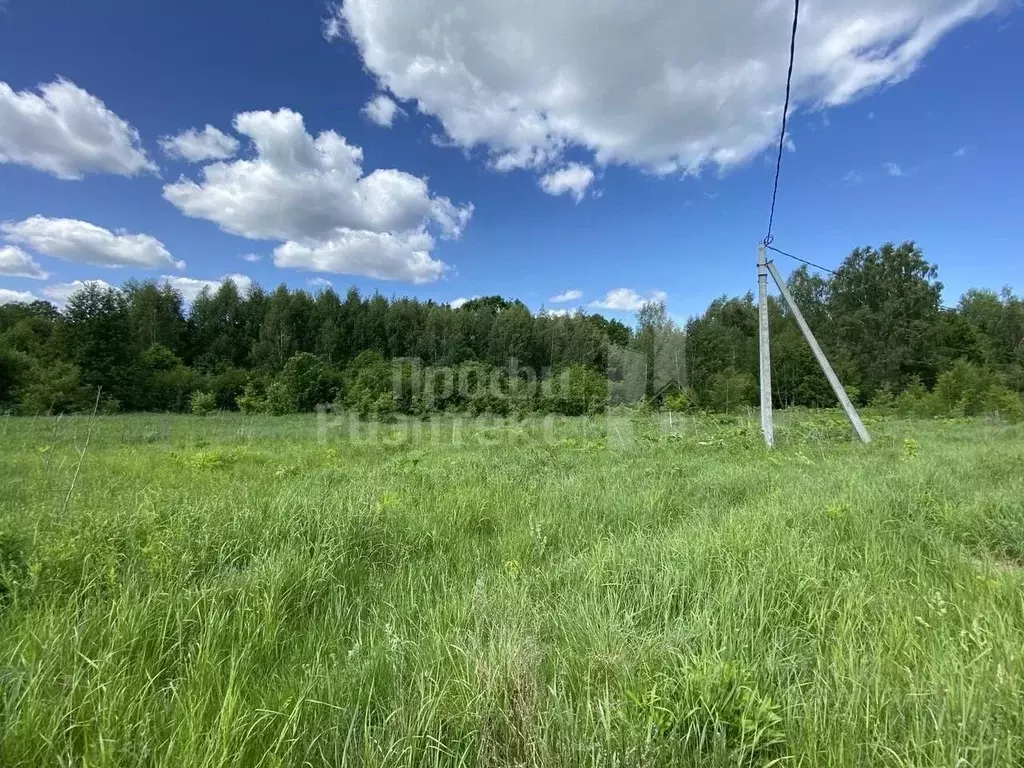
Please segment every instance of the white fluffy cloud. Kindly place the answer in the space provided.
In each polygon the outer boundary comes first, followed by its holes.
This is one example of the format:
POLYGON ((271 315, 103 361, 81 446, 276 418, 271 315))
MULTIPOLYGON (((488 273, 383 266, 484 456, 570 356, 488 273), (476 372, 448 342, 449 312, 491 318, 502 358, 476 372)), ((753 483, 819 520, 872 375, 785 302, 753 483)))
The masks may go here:
POLYGON ((30 292, 26 291, 19 291, 0 288, 0 305, 15 303, 29 303, 37 300, 36 296, 30 292))
POLYGON ((459 309, 470 301, 480 297, 475 296, 471 298, 461 297, 457 298, 449 302, 449 306, 453 309, 459 309))
POLYGON ((114 232, 84 221, 59 218, 48 218, 37 215, 19 222, 5 222, 0 225, 0 230, 9 241, 23 245, 45 255, 70 261, 105 267, 121 267, 125 266, 151 268, 165 267, 184 268, 184 262, 175 261, 160 240, 148 235, 128 233, 122 230, 114 232))
POLYGON ((326 278, 318 277, 307 279, 307 285, 312 288, 317 289, 317 288, 322 289, 332 288, 333 286, 332 282, 326 278))
POLYGON ((390 127, 396 117, 401 111, 396 102, 385 94, 378 94, 373 98, 363 107, 362 112, 366 117, 375 123, 383 127, 390 127))
POLYGON ((437 225, 445 235, 457 237, 471 215, 472 207, 457 208, 447 198, 431 196, 424 179, 396 170, 378 170, 362 175, 362 151, 331 130, 314 138, 305 131, 303 116, 285 108, 277 112, 252 112, 239 114, 234 121, 236 130, 252 139, 257 151, 256 158, 208 165, 203 170, 201 184, 184 177, 164 187, 163 196, 188 216, 211 220, 230 233, 253 239, 295 240, 330 237, 340 228, 375 232, 404 231, 421 228, 428 221, 437 225))
POLYGON ((379 169, 363 175, 362 151, 331 130, 314 137, 306 132, 302 115, 285 108, 276 112, 247 112, 235 116, 235 131, 252 139, 256 157, 205 166, 200 183, 184 177, 164 187, 163 196, 188 216, 213 221, 227 232, 252 239, 285 240, 273 253, 276 266, 420 282, 437 279, 448 267, 429 255, 435 244, 432 230, 447 238, 458 238, 472 215, 473 205, 456 206, 448 198, 432 195, 425 180, 395 169, 379 169))
POLYGON ((427 232, 420 231, 404 234, 380 233, 362 230, 338 229, 331 238, 306 242, 289 241, 274 249, 274 262, 278 267, 339 274, 351 274, 386 280, 402 280, 419 284, 433 281, 439 278, 448 268, 444 262, 431 258, 430 253, 435 241, 427 232))
POLYGON ((90 280, 86 281, 76 280, 75 281, 55 284, 45 287, 43 290, 44 295, 59 305, 65 304, 70 296, 79 290, 91 284, 104 289, 110 289, 114 287, 102 280, 90 280))
MULTIPOLYGON (((628 163, 661 174, 698 170, 707 165, 727 168, 750 159, 778 139, 793 5, 773 0, 725 0, 715 3, 668 0, 570 0, 542 3, 518 3, 505 0, 423 0, 414 4, 399 0, 344 0, 324 24, 328 40, 346 33, 355 43, 367 68, 389 92, 404 100, 415 100, 420 111, 438 117, 452 141, 462 147, 485 146, 496 169, 556 167, 569 145, 590 149, 598 163, 628 163)), ((907 78, 949 30, 994 10, 1001 0, 820 0, 803 6, 794 81, 795 109, 812 109, 845 104, 872 89, 907 78)))
POLYGON ((667 300, 667 294, 662 291, 651 291, 646 298, 634 290, 627 288, 617 288, 609 291, 603 299, 592 302, 590 306, 602 309, 618 311, 637 311, 648 304, 667 300))
POLYGON ((583 292, 577 289, 571 289, 551 297, 549 300, 552 303, 563 303, 575 301, 581 299, 583 295, 583 292))
POLYGON ((28 253, 16 246, 0 246, 0 275, 38 279, 47 279, 49 275, 28 253))
POLYGON ((544 175, 539 179, 539 185, 548 195, 560 196, 568 193, 572 195, 577 202, 581 201, 586 190, 594 180, 594 172, 587 166, 577 163, 572 163, 564 167, 544 175))
POLYGON ((201 162, 209 160, 222 160, 235 156, 240 146, 239 141, 209 124, 208 123, 202 131, 192 128, 173 136, 161 137, 158 142, 165 153, 171 156, 191 162, 201 162))
POLYGON ((137 130, 106 107, 102 101, 68 80, 58 79, 53 82, 40 85, 38 94, 27 90, 16 92, 5 82, 0 82, 0 163, 16 163, 50 173, 62 179, 76 180, 91 172, 98 172, 129 176, 144 172, 155 172, 157 168, 141 146, 137 130))
POLYGON ((208 280, 179 276, 163 275, 160 280, 167 283, 181 294, 187 304, 194 301, 204 289, 208 289, 211 293, 215 293, 225 281, 232 281, 240 293, 245 294, 252 285, 252 280, 247 276, 239 274, 224 275, 220 280, 208 280))

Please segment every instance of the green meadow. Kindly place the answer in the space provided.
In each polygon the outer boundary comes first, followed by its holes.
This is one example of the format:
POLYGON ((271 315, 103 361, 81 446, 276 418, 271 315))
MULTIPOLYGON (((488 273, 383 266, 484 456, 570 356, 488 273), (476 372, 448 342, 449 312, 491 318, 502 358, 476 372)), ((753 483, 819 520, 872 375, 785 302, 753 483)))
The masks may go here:
POLYGON ((980 420, 866 419, 875 441, 862 447, 835 412, 783 412, 775 451, 764 449, 754 417, 629 417, 617 426, 600 419, 402 421, 351 428, 308 416, 154 415, 5 419, 0 444, 0 765, 11 766, 1020 766, 1024 757, 1024 427, 980 420))

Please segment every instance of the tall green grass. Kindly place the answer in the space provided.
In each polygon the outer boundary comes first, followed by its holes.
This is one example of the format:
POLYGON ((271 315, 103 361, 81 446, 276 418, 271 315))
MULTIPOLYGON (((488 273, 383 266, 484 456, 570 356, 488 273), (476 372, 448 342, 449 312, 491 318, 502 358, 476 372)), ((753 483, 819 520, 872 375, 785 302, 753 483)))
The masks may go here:
POLYGON ((0 762, 5 766, 338 766, 1022 765, 1024 756, 1024 428, 979 422, 874 421, 875 443, 860 447, 833 415, 789 414, 780 426, 778 450, 765 452, 752 421, 691 418, 635 425, 636 440, 612 451, 601 420, 562 420, 544 437, 541 422, 490 426, 482 436, 442 419, 411 441, 407 422, 381 427, 374 441, 331 432, 320 442, 313 418, 128 416, 99 417, 69 499, 89 419, 9 419, 0 449, 0 762))

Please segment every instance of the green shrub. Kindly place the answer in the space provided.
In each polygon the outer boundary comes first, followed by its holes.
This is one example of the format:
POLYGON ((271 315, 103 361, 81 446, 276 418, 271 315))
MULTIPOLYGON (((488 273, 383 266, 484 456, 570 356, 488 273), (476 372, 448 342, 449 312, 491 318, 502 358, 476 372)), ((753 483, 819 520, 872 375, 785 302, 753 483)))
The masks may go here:
POLYGON ((707 388, 703 396, 704 403, 711 411, 729 412, 739 410, 754 404, 757 396, 757 384, 752 374, 729 368, 714 374, 709 378, 707 388))
POLYGON ((30 378, 32 367, 32 359, 26 354, 13 348, 4 346, 0 348, 0 406, 5 406, 14 401, 18 391, 30 378))
POLYGON ((960 359, 938 377, 934 390, 930 394, 916 378, 893 402, 894 409, 901 414, 912 416, 968 417, 986 415, 994 415, 1013 423, 1024 421, 1024 402, 1018 393, 1006 387, 997 373, 960 359))
POLYGON ((392 392, 385 392, 378 396, 372 405, 370 415, 382 420, 389 420, 393 418, 397 410, 396 400, 392 392))
POLYGON ((477 416, 487 414, 503 416, 508 414, 512 408, 508 396, 501 392, 495 392, 484 389, 480 389, 469 398, 468 409, 471 415, 477 416))
POLYGON ((385 393, 392 393, 392 366, 376 351, 364 351, 358 355, 346 370, 344 376, 344 404, 364 417, 370 415, 374 412, 376 402, 385 393))
POLYGON ((250 382, 245 385, 242 394, 237 397, 236 402, 241 411, 248 414, 263 413, 267 413, 267 403, 265 394, 261 387, 254 382, 250 382))
POLYGON ((419 369, 415 367, 411 361, 398 359, 392 361, 392 387, 397 411, 408 414, 423 412, 423 406, 422 397, 418 397, 417 389, 421 385, 419 369))
POLYGON ((141 353, 139 357, 139 363, 140 367, 147 371, 157 371, 170 370, 182 366, 183 364, 182 360, 177 356, 170 349, 163 345, 158 343, 154 343, 141 353))
POLYGON ((608 405, 608 379, 597 371, 582 365, 570 365, 546 381, 546 391, 542 401, 544 409, 549 412, 572 416, 598 413, 608 405))
POLYGON ((686 412, 695 410, 696 406, 696 402, 692 392, 688 390, 680 390, 666 396, 664 400, 664 408, 669 411, 676 412, 686 412))
POLYGON ((961 358, 953 364, 950 369, 939 376, 934 389, 933 394, 937 411, 944 415, 974 415, 981 412, 985 393, 992 381, 992 375, 961 358))
POLYGON ((918 415, 929 415, 934 407, 934 402, 919 377, 914 377, 905 390, 895 397, 893 404, 894 409, 900 414, 909 416, 918 415))
POLYGON ((422 388, 416 399, 415 406, 416 412, 423 413, 435 411, 444 411, 456 406, 459 401, 454 369, 447 367, 428 367, 423 370, 422 388))
POLYGON ((299 353, 290 358, 286 363, 278 379, 288 390, 292 399, 291 409, 300 412, 309 412, 314 410, 317 405, 332 403, 337 397, 341 388, 341 376, 319 357, 309 353, 299 353))
POLYGON ((1024 400, 1018 393, 999 383, 995 382, 990 385, 986 391, 982 401, 983 413, 995 415, 1000 417, 1011 423, 1019 423, 1024 421, 1024 400))
POLYGON ((184 366, 179 361, 177 365, 150 370, 143 374, 138 400, 146 410, 166 410, 181 412, 188 410, 192 393, 201 388, 201 376, 192 369, 184 366))
POLYGON ((93 406, 97 409, 97 413, 107 415, 119 413, 121 410, 121 402, 112 396, 102 395, 98 402, 94 401, 93 406))
POLYGON ((294 399, 290 390, 281 380, 275 380, 267 387, 263 412, 279 416, 294 412, 294 399))
POLYGON ((66 362, 57 361, 50 365, 34 367, 29 376, 29 382, 21 391, 19 402, 19 411, 24 415, 53 414, 92 410, 95 398, 95 391, 81 384, 78 367, 66 362))
POLYGON ((964 416, 997 415, 1012 422, 1024 420, 1024 406, 1019 395, 1005 386, 996 372, 982 368, 962 359, 955 362, 951 368, 939 376, 933 394, 935 411, 942 415, 964 416))
POLYGON ((244 391, 249 375, 245 370, 232 367, 228 367, 216 374, 207 378, 206 383, 207 389, 214 394, 217 408, 223 410, 234 410, 240 407, 237 401, 244 391))
POLYGON ((212 413, 216 410, 216 398, 214 393, 210 392, 197 391, 193 393, 190 399, 190 410, 192 414, 202 416, 208 415, 212 413))
POLYGON ((889 384, 885 384, 874 393, 869 402, 869 407, 881 410, 890 410, 894 408, 896 399, 889 384))

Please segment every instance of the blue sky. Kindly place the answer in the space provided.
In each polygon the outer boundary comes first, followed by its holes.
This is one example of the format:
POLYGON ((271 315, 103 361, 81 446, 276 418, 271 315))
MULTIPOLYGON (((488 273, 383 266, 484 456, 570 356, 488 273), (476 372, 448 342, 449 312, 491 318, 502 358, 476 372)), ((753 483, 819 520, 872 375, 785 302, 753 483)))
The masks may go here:
MULTIPOLYGON (((445 301, 491 293, 520 298, 533 308, 591 306, 626 320, 640 300, 665 295, 671 313, 681 319, 702 310, 713 297, 754 289, 756 244, 765 235, 792 7, 783 2, 726 2, 681 10, 672 2, 608 2, 599 18, 584 0, 537 6, 528 13, 499 0, 428 0, 413 7, 396 0, 209 2, 7 0, 0 25, 0 296, 62 297, 75 280, 173 277, 186 290, 233 273, 264 284, 307 287, 310 280, 445 301), (169 139, 208 124, 223 133, 203 161, 189 162, 169 139), (371 118, 365 105, 379 95, 398 107, 389 127, 371 118), (571 290, 582 297, 553 305, 550 298, 571 290)), ((948 304, 969 287, 1019 286, 1024 236, 1024 97, 1014 72, 1024 71, 1024 20, 1015 4, 993 0, 805 1, 788 150, 785 154, 775 229, 777 246, 818 263, 835 266, 854 246, 915 239, 939 266, 948 304)))

